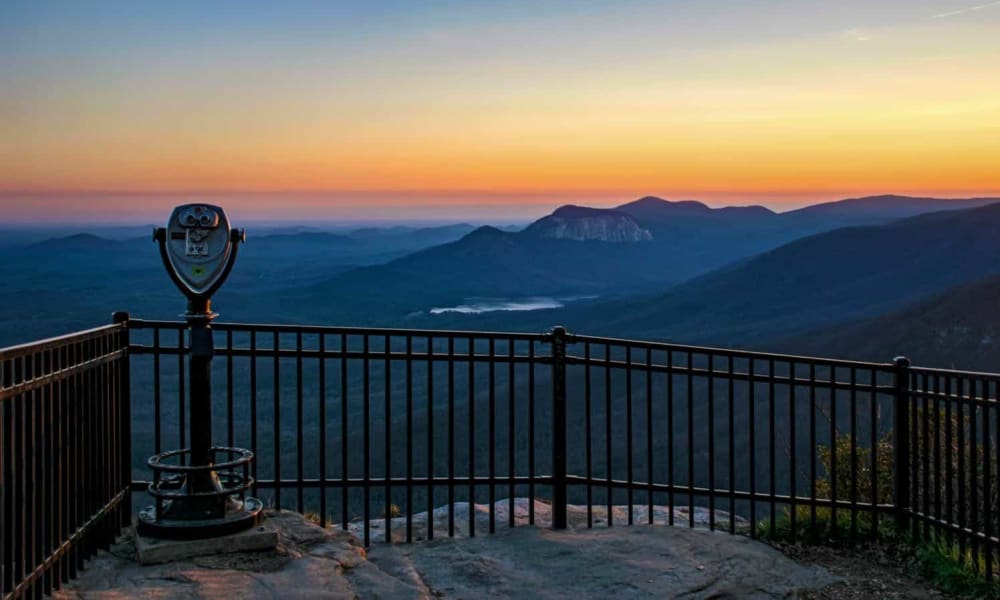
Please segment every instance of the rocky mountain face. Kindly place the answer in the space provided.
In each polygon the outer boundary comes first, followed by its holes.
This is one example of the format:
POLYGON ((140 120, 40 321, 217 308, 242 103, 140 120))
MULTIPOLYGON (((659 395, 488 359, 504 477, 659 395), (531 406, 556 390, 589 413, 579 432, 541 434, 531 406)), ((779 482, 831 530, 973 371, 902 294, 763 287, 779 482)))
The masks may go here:
POLYGON ((559 208, 550 215, 535 222, 525 229, 524 235, 547 239, 563 239, 581 241, 599 241, 617 243, 632 243, 653 240, 653 233, 639 225, 633 217, 623 212, 611 209, 596 209, 571 205, 559 208))

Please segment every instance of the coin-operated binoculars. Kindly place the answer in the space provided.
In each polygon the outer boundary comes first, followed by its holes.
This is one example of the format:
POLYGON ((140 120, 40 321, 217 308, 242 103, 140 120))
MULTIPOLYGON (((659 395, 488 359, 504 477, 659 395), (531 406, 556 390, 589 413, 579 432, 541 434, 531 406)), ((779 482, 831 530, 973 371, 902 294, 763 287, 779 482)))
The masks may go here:
POLYGON ((189 329, 189 348, 190 448, 168 451, 149 458, 147 462, 155 477, 148 489, 156 504, 140 512, 138 519, 139 534, 165 538, 203 538, 237 532, 255 526, 263 508, 260 500, 245 496, 253 482, 248 470, 254 454, 246 449, 214 446, 212 441, 211 362, 214 350, 211 322, 217 315, 211 311, 211 297, 222 285, 233 267, 239 246, 246 238, 243 230, 233 230, 223 208, 205 204, 189 204, 175 208, 166 227, 154 230, 154 241, 158 242, 162 260, 171 278, 188 300, 188 308, 184 315, 189 329))

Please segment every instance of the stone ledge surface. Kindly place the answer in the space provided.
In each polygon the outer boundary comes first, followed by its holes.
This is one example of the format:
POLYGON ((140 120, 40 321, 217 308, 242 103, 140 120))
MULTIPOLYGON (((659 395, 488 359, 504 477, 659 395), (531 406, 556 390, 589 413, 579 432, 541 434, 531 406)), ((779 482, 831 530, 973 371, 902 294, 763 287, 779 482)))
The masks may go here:
POLYGON ((182 560, 197 557, 239 552, 274 550, 278 543, 278 532, 273 524, 267 523, 244 531, 220 537, 188 540, 168 540, 149 537, 140 535, 133 530, 133 535, 137 560, 140 564, 149 565, 182 560))
MULTIPOLYGON (((411 544, 386 544, 375 541, 367 552, 355 534, 335 528, 323 529, 294 512, 269 512, 267 522, 279 535, 275 550, 232 552, 144 566, 136 561, 134 540, 129 536, 88 563, 81 576, 53 596, 62 600, 141 598, 161 600, 185 599, 304 598, 356 599, 377 598, 425 599, 442 598, 523 598, 584 600, 711 597, 792 598, 839 581, 823 568, 800 565, 767 545, 739 535, 660 525, 617 526, 571 529, 559 532, 537 527, 498 528, 494 536, 483 532, 473 538, 443 538, 411 544)), ((544 507, 536 506, 536 522, 545 520, 544 507)))

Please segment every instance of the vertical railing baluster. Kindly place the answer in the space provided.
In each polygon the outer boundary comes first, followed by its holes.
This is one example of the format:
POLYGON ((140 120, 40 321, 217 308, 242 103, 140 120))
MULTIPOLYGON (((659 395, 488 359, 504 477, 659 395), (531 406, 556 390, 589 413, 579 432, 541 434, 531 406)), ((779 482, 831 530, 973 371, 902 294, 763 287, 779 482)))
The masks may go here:
MULTIPOLYGON (((976 394, 976 380, 970 378, 968 383, 969 413, 969 454, 967 463, 969 467, 969 528, 974 532, 979 531, 978 526, 978 474, 980 462, 977 458, 977 449, 978 445, 977 434, 978 404, 976 394)), ((972 535, 969 542, 972 559, 973 571, 976 575, 980 575, 979 562, 980 548, 976 536, 972 535)))
POLYGON ((693 374, 694 368, 692 351, 687 351, 687 358, 687 460, 688 518, 688 527, 693 528, 695 524, 695 477, 694 446, 694 383, 693 374))
POLYGON ((455 537, 455 486, 456 460, 455 435, 456 431, 455 418, 456 399, 455 394, 455 340, 454 336, 449 336, 448 341, 448 434, 449 438, 448 451, 448 525, 449 537, 455 537))
POLYGON ((733 355, 729 354, 727 358, 727 365, 726 370, 727 374, 728 434, 728 462, 729 504, 728 508, 729 514, 729 532, 734 535, 736 531, 736 506, 735 433, 735 403, 734 399, 735 393, 734 360, 733 355))
MULTIPOLYGON (((340 422, 341 478, 341 526, 344 531, 348 530, 350 500, 349 476, 349 464, 348 421, 349 416, 348 379, 348 361, 349 351, 347 335, 342 333, 339 340, 340 348, 340 422)), ((363 450, 367 454, 367 447, 363 450)))
POLYGON ((857 506, 858 502, 857 469, 857 388, 856 369, 853 365, 850 370, 850 442, 850 541, 852 545, 856 542, 857 532, 857 506))
MULTIPOLYGON (((51 459, 49 423, 51 418, 50 401, 50 388, 47 384, 39 390, 39 477, 35 484, 40 487, 41 500, 39 508, 40 518, 36 528, 39 539, 38 565, 42 563, 51 551, 50 536, 51 517, 49 505, 52 492, 49 480, 51 459)), ((42 573, 40 584, 38 588, 41 594, 51 595, 53 589, 50 569, 45 569, 42 573)), ((114 460, 104 461, 106 475, 109 479, 115 475, 114 468, 114 460)), ((44 363, 39 372, 43 377, 46 373, 44 363)), ((106 452, 104 458, 113 459, 112 453, 106 452)), ((108 401, 106 387, 102 404, 108 401)), ((101 424, 105 432, 110 433, 106 424, 101 424)), ((106 516, 104 520, 111 526, 110 520, 106 516)), ((105 444, 111 444, 108 439, 105 444)))
POLYGON ((370 504, 371 458, 371 419, 370 414, 371 406, 370 383, 370 343, 369 334, 362 334, 363 342, 363 368, 363 390, 362 394, 363 406, 363 441, 362 445, 363 455, 363 533, 364 543, 366 547, 370 546, 370 504))
MULTIPOLYGON (((911 397, 909 391, 910 378, 909 374, 910 360, 901 356, 894 359, 894 431, 893 435, 894 457, 894 498, 896 527, 901 532, 909 529, 908 520, 911 507, 909 477, 911 473, 910 462, 909 434, 911 397)), ((876 517, 876 509, 874 503, 876 478, 873 473, 873 521, 876 517)), ((872 434, 873 443, 877 443, 875 433, 872 434)), ((877 467, 877 462, 873 461, 873 472, 877 467)), ((872 422, 873 431, 877 425, 872 422)), ((873 403, 875 402, 873 389, 873 403)))
POLYGON ((830 443, 829 448, 830 454, 828 475, 830 483, 831 520, 830 518, 831 535, 839 534, 838 509, 838 462, 837 458, 838 442, 838 431, 837 414, 838 396, 836 366, 832 364, 829 367, 830 389, 830 443))
MULTIPOLYGON (((38 520, 38 503, 39 499, 38 480, 39 459, 37 452, 39 424, 40 417, 38 413, 37 397, 34 389, 25 394, 27 439, 26 446, 27 470, 26 493, 25 498, 27 509, 26 521, 24 525, 25 547, 25 574, 28 575, 38 560, 40 550, 38 544, 40 533, 37 529, 38 520)), ((88 513, 92 514, 99 488, 98 473, 93 469, 94 455, 92 450, 88 464, 92 484, 88 513)), ((26 379, 31 380, 34 376, 34 365, 30 355, 26 361, 26 379)), ((88 431, 95 431, 99 424, 91 409, 88 431)), ((97 442, 94 436, 88 436, 92 449, 97 442)), ((36 590, 38 586, 33 586, 32 592, 36 590)), ((93 403, 89 408, 94 409, 93 403)))
POLYGON ((653 430, 652 377, 653 373, 652 362, 652 351, 651 346, 647 346, 645 356, 645 370, 646 376, 645 387, 646 421, 646 451, 647 505, 647 522, 653 525, 654 496, 653 485, 654 478, 653 473, 653 430))
POLYGON ((282 488, 281 467, 281 404, 280 353, 281 349, 279 332, 275 330, 272 335, 273 353, 272 373, 273 381, 273 444, 274 451, 273 464, 273 470, 275 490, 275 509, 281 510, 281 492, 282 488))
MULTIPOLYGON (((186 383, 185 344, 185 331, 182 327, 177 329, 178 337, 177 347, 178 353, 178 409, 179 421, 178 426, 179 444, 178 448, 186 448, 186 432, 187 428, 186 423, 186 397, 187 387, 186 383)), ((182 454, 180 458, 182 464, 186 464, 186 455, 182 454)))
POLYGON ((748 447, 748 464, 750 501, 749 510, 750 516, 751 538, 756 539, 758 535, 757 517, 756 476, 756 402, 755 359, 751 355, 748 359, 748 447))
POLYGON ((296 332, 296 383, 295 387, 296 393, 296 444, 297 504, 297 509, 300 514, 305 511, 304 498, 304 450, 303 446, 304 436, 304 416, 303 377, 303 335, 301 330, 296 332))
POLYGON ((427 540, 434 540, 434 481, 434 340, 433 336, 427 336, 427 343, 427 540))
MULTIPOLYGON (((935 519, 940 520, 943 514, 943 469, 942 460, 943 454, 941 434, 941 402, 939 394, 940 390, 940 383, 938 375, 933 375, 933 393, 932 400, 934 407, 934 431, 933 436, 934 454, 934 511, 933 515, 935 519)), ((930 536, 930 521, 925 519, 925 537, 930 536)), ((924 386, 925 390, 931 389, 925 375, 924 386)))
POLYGON ((591 394, 592 390, 591 369, 591 342, 584 342, 584 382, 585 456, 585 473, 587 481, 586 487, 587 509, 587 527, 592 529, 593 525, 592 490, 592 435, 591 394))
POLYGON ((434 511, 435 507, 434 494, 435 489, 434 482, 435 473, 434 428, 434 413, 435 409, 434 396, 434 340, 433 336, 427 336, 427 343, 427 465, 427 475, 428 479, 427 492, 427 507, 428 519, 427 540, 434 540, 434 511))
MULTIPOLYGON (((7 461, 10 451, 6 446, 11 436, 7 426, 9 421, 8 410, 9 402, 0 400, 0 597, 5 596, 9 591, 7 580, 10 569, 8 544, 9 532, 9 524, 12 520, 7 511, 11 469, 7 461)), ((9 387, 6 381, 8 366, 6 361, 0 360, 0 392, 9 387)))
POLYGON ((469 511, 468 528, 470 537, 474 537, 476 528, 475 517, 476 486, 475 481, 476 468, 475 423, 476 394, 475 377, 475 337, 471 335, 468 339, 468 391, 468 430, 469 434, 468 441, 468 452, 469 456, 468 469, 469 483, 468 490, 469 500, 468 505, 469 511))
POLYGON ((259 477, 258 472, 258 465, 260 461, 260 456, 258 448, 257 413, 257 332, 255 329, 250 331, 249 352, 250 356, 249 391, 250 419, 250 448, 256 459, 251 464, 251 475, 255 481, 252 487, 252 496, 259 497, 258 486, 259 477))
MULTIPOLYGON (((71 488, 78 492, 72 495, 68 531, 75 531, 83 521, 86 483, 83 479, 85 475, 83 471, 83 437, 81 433, 83 425, 83 403, 86 395, 85 380, 85 373, 77 372, 71 379, 70 423, 72 424, 72 436, 69 443, 70 471, 68 479, 71 488)), ((83 536, 73 545, 70 564, 70 576, 74 578, 83 567, 85 558, 86 537, 83 536)), ((72 344, 72 352, 71 363, 77 364, 84 359, 82 344, 72 344)))
MULTIPOLYGON (((65 523, 66 490, 65 479, 65 443, 66 433, 64 379, 53 384, 54 403, 51 422, 54 430, 53 467, 54 475, 53 538, 54 548, 58 548, 67 538, 65 523)), ((54 564, 54 578, 57 590, 68 579, 66 567, 67 557, 64 553, 54 564)), ((53 354, 53 371, 61 371, 65 366, 63 348, 57 348, 53 354)), ((128 486, 131 480, 130 465, 130 453, 123 453, 124 486, 128 486)), ((130 443, 131 431, 130 422, 123 422, 126 448, 130 443)), ((0 535, 0 565, 4 565, 4 548, 3 535, 0 535)), ((0 471, 7 468, 2 456, 4 443, 0 439, 0 471)), ((130 517, 130 506, 125 506, 126 511, 119 523, 119 527, 126 525, 125 516, 130 517)), ((5 518, 2 495, 0 490, 0 520, 5 518)), ((0 410, 0 437, 5 435, 2 412, 0 410)), ((2 593, 4 576, 0 575, 0 593, 2 593)), ((123 379, 128 377, 128 364, 127 359, 123 379)), ((4 484, 0 473, 0 486, 4 484)), ((125 336, 127 348, 127 331, 125 336)))
POLYGON ((235 446, 234 435, 234 367, 233 344, 233 332, 231 329, 226 331, 226 349, 227 353, 226 364, 226 394, 227 408, 226 412, 227 434, 227 444, 230 448, 235 446))
POLYGON ((611 371, 611 344, 605 344, 605 353, 604 357, 605 367, 604 373, 605 409, 605 451, 607 490, 606 496, 607 506, 607 527, 613 527, 613 475, 612 416, 611 371))
MULTIPOLYGON (((708 511, 709 529, 714 531, 715 527, 715 432, 714 369, 715 355, 710 352, 706 355, 707 361, 707 399, 708 475, 708 511)), ((693 452, 693 446, 688 451, 693 452)))
POLYGON ((796 377, 797 363, 789 360, 788 364, 789 372, 789 388, 788 405, 789 424, 788 429, 789 451, 789 522, 791 541, 795 542, 797 538, 797 506, 796 502, 797 492, 797 470, 796 453, 797 449, 796 410, 796 396, 797 391, 796 377))
POLYGON ((810 407, 809 428, 809 449, 810 463, 809 467, 810 521, 810 535, 815 537, 817 524, 817 428, 816 413, 818 409, 816 399, 816 366, 814 362, 809 363, 809 403, 810 407))
MULTIPOLYGON (((870 376, 869 387, 869 422, 870 444, 870 462, 871 510, 870 520, 871 526, 871 536, 873 540, 877 540, 879 536, 879 513, 878 509, 879 499, 879 474, 878 421, 879 417, 877 403, 877 372, 874 368, 869 371, 870 376)), ((903 431, 902 442, 905 446, 906 440, 906 431, 903 431)), ((906 472, 908 472, 908 465, 904 465, 906 472)))
POLYGON ((956 387, 954 401, 957 416, 955 420, 957 432, 957 444, 956 448, 957 460, 957 471, 956 475, 958 492, 957 505, 957 521, 958 527, 956 534, 958 539, 959 553, 964 563, 966 559, 967 536, 965 531, 966 523, 966 466, 965 457, 966 453, 965 418, 964 377, 956 376, 956 387))
POLYGON ((384 513, 385 543, 391 543, 392 508, 392 440, 391 433, 392 429, 391 394, 391 337, 387 334, 383 338, 384 348, 383 393, 384 407, 383 411, 384 447, 384 474, 385 478, 384 491, 384 513))
MULTIPOLYGON (((989 467, 991 461, 995 461, 994 468, 1000 468, 1000 382, 993 380, 993 393, 990 405, 993 410, 993 423, 994 427, 993 436, 996 453, 987 442, 984 450, 992 457, 984 464, 989 467)), ((998 479, 991 482, 988 477, 986 486, 990 499, 998 497, 993 488, 1000 487, 1000 476, 998 479)), ((993 519, 989 519, 986 531, 987 537, 991 538, 998 532, 992 529, 996 515, 993 515, 993 519)), ((1000 548, 994 556, 1000 560, 1000 548)), ((989 430, 988 423, 984 426, 984 430, 989 430)), ((991 548, 996 548, 996 544, 990 543, 991 548)), ((991 479, 993 471, 988 469, 991 479)), ((992 571, 987 576, 997 574, 992 571)), ((995 563, 990 559, 989 564, 993 565, 995 563)))
POLYGON ((667 457, 669 491, 668 496, 668 525, 673 526, 675 521, 675 462, 674 451, 675 439, 674 406, 674 382, 673 359, 673 351, 668 349, 666 358, 667 372, 666 384, 667 388, 667 428, 668 432, 667 457))
POLYGON ((984 378, 981 383, 983 404, 982 409, 983 459, 983 532, 987 540, 983 543, 985 574, 987 581, 992 581, 994 576, 993 567, 994 556, 992 539, 992 523, 993 519, 992 510, 993 489, 992 484, 992 457, 990 433, 990 409, 992 405, 989 396, 989 380, 984 378))
POLYGON ((625 393, 626 407, 625 419, 626 423, 625 433, 626 471, 627 522, 630 526, 634 523, 633 506, 633 456, 634 452, 633 437, 633 401, 632 378, 633 373, 632 364, 632 345, 624 345, 625 355, 625 377, 626 389, 625 393))
POLYGON ((509 478, 508 489, 508 513, 509 527, 515 527, 515 477, 516 473, 515 438, 516 431, 515 424, 515 399, 516 381, 515 354, 516 339, 512 336, 508 341, 508 434, 508 474, 509 478))
POLYGON ((535 359, 535 339, 531 339, 529 343, 528 358, 528 457, 529 479, 528 485, 529 491, 529 524, 534 526, 535 520, 535 359))
POLYGON ((768 362, 768 428, 769 442, 768 446, 769 454, 769 500, 769 532, 771 539, 775 539, 776 527, 776 455, 776 430, 775 361, 772 357, 768 362))
POLYGON ((495 391, 495 338, 491 335, 488 341, 488 417, 487 421, 488 431, 488 476, 489 480, 488 491, 488 523, 489 533, 495 533, 495 501, 496 457, 496 438, 495 415, 496 410, 495 391))
MULTIPOLYGON (((910 372, 907 382, 910 390, 910 407, 909 432, 910 472, 909 509, 906 514, 910 524, 910 532, 914 543, 921 543, 921 522, 925 523, 928 512, 925 507, 920 518, 912 518, 920 511, 922 506, 926 507, 928 495, 927 469, 921 471, 920 467, 925 466, 929 452, 926 448, 927 442, 926 434, 922 442, 920 438, 921 411, 925 419, 927 410, 926 389, 919 387, 919 379, 917 374, 910 372), (920 451, 920 443, 924 444, 925 450, 920 451), (923 403, 923 411, 919 410, 921 399, 923 403), (921 455, 925 455, 923 461, 920 460, 921 455)), ((895 497, 895 488, 893 492, 895 497)))
MULTIPOLYGON (((944 381, 945 425, 945 490, 946 514, 945 518, 948 525, 953 525, 955 521, 955 513, 953 499, 954 480, 953 467, 953 432, 952 407, 953 399, 951 393, 951 377, 945 376, 944 381)), ((954 541, 953 528, 947 527, 947 541, 950 546, 954 541)))
POLYGON ((153 332, 153 401, 154 423, 154 453, 159 455, 162 451, 161 438, 161 355, 160 328, 155 328, 153 332))
MULTIPOLYGON (((406 452, 406 536, 407 543, 412 542, 413 538, 413 436, 414 429, 413 424, 413 335, 407 335, 405 339, 405 347, 406 357, 405 361, 406 403, 406 437, 407 441, 406 452)), ((433 520, 430 513, 428 519, 433 520)))
POLYGON ((326 336, 323 332, 318 334, 318 350, 319 354, 318 363, 318 413, 319 455, 319 466, 320 526, 325 529, 328 523, 327 504, 327 415, 326 410, 327 406, 326 373, 326 336))
MULTIPOLYGON (((567 423, 566 406, 566 330, 561 327, 554 327, 551 332, 552 377, 553 399, 552 415, 553 423, 552 437, 553 483, 553 508, 552 525, 554 529, 558 530, 567 528, 567 485, 566 481, 567 467, 566 445, 567 441, 566 432, 567 423)), ((631 496, 629 510, 631 522, 631 496)), ((631 495, 631 485, 629 491, 631 495)))

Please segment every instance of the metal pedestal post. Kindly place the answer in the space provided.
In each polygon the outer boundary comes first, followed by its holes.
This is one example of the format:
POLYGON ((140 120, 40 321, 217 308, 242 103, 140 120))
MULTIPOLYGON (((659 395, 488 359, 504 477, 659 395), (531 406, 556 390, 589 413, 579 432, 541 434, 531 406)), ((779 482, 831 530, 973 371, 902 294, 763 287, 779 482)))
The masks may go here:
POLYGON ((254 483, 247 470, 254 456, 249 450, 212 446, 211 363, 214 350, 211 323, 217 315, 210 312, 210 301, 191 299, 186 316, 190 334, 189 383, 190 413, 190 448, 163 453, 150 458, 147 463, 154 472, 154 481, 147 490, 157 503, 139 514, 138 529, 140 534, 168 538, 200 538, 239 532, 259 523, 263 506, 259 499, 244 496, 246 491, 254 483), (217 459, 219 454, 228 455, 221 462, 217 459), (182 464, 185 456, 190 465, 182 464), (172 459, 182 459, 178 464, 172 459))

